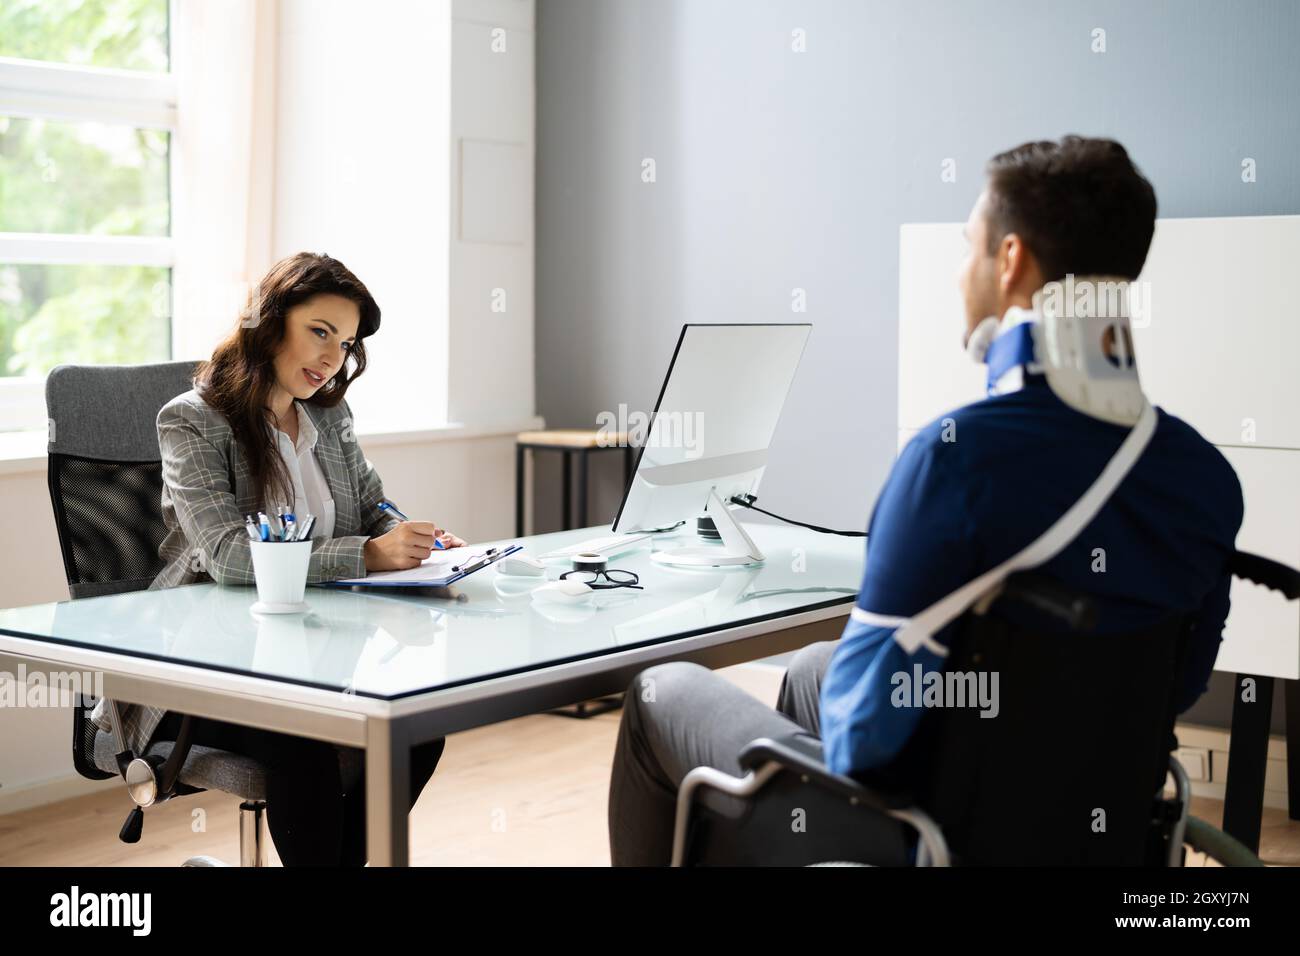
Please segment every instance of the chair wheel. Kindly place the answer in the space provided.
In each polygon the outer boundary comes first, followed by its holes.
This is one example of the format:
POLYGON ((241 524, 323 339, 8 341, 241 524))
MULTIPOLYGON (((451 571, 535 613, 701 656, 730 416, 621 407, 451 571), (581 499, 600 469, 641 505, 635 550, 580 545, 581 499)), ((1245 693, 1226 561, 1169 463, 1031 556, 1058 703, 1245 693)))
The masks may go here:
POLYGON ((122 842, 130 844, 138 843, 141 837, 144 819, 144 814, 141 808, 135 807, 129 813, 119 833, 119 838, 122 842))

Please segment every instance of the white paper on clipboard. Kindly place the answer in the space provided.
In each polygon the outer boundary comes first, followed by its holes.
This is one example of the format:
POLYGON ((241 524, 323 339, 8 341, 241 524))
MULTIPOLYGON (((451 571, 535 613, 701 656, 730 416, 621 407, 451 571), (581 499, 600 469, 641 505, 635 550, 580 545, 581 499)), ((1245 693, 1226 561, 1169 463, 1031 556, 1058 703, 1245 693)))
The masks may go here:
POLYGON ((458 573, 453 567, 460 568, 470 565, 483 558, 487 549, 469 545, 443 551, 436 550, 416 568, 375 572, 361 578, 339 580, 331 583, 343 585, 439 583, 458 573))

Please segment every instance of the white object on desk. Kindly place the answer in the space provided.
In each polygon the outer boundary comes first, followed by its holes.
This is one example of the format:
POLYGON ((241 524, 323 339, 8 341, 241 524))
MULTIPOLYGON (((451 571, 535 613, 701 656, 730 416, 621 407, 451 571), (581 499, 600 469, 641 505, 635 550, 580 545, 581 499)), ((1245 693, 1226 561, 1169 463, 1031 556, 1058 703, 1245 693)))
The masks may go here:
POLYGON ((305 611, 309 608, 304 600, 306 581, 311 554, 311 542, 261 541, 249 542, 258 598, 249 610, 258 614, 291 614, 305 611))
POLYGON ((545 565, 538 559, 524 553, 515 553, 496 563, 497 573, 501 575, 521 577, 540 577, 545 575, 545 565))
POLYGON ((574 555, 587 552, 598 553, 611 557, 631 550, 652 537, 652 532, 618 534, 591 539, 542 554, 541 559, 569 558, 574 555))
POLYGON ((558 580, 541 586, 532 592, 532 599, 539 603, 577 604, 589 602, 594 593, 593 589, 583 582, 572 580, 558 580))
POLYGON ((695 517, 706 508, 721 538, 721 546, 710 549, 684 548, 657 552, 655 558, 660 563, 692 567, 760 565, 766 557, 734 516, 730 503, 735 496, 756 494, 767 462, 768 450, 812 328, 808 323, 684 324, 654 410, 651 428, 611 529, 615 531, 636 531, 695 517))

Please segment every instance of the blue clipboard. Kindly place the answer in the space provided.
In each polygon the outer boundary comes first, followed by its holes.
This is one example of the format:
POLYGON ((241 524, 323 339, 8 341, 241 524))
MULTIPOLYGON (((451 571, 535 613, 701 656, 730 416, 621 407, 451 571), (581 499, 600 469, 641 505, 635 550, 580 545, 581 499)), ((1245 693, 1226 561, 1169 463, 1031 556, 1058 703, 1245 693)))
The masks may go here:
POLYGON ((413 581, 399 581, 359 579, 346 579, 330 582, 318 582, 312 586, 324 588, 345 588, 358 587, 377 588, 446 587, 500 560, 523 549, 523 545, 515 544, 480 552, 474 548, 464 548, 468 555, 480 554, 480 558, 469 558, 470 563, 464 566, 458 571, 440 578, 432 578, 413 581))

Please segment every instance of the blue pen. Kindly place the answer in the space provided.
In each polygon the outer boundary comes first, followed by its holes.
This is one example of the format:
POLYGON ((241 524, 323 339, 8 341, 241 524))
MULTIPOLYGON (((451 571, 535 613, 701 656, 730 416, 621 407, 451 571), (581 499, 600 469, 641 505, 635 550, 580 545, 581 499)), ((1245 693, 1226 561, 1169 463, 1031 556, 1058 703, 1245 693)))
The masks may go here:
POLYGON ((257 512, 258 522, 258 526, 262 542, 270 541, 271 536, 271 530, 268 518, 263 512, 257 512))
MULTIPOLYGON (((390 502, 386 501, 381 501, 378 506, 381 511, 390 512, 402 521, 409 521, 410 519, 405 515, 394 505, 390 502)), ((435 548, 440 549, 445 549, 445 547, 439 539, 435 535, 435 548)))

